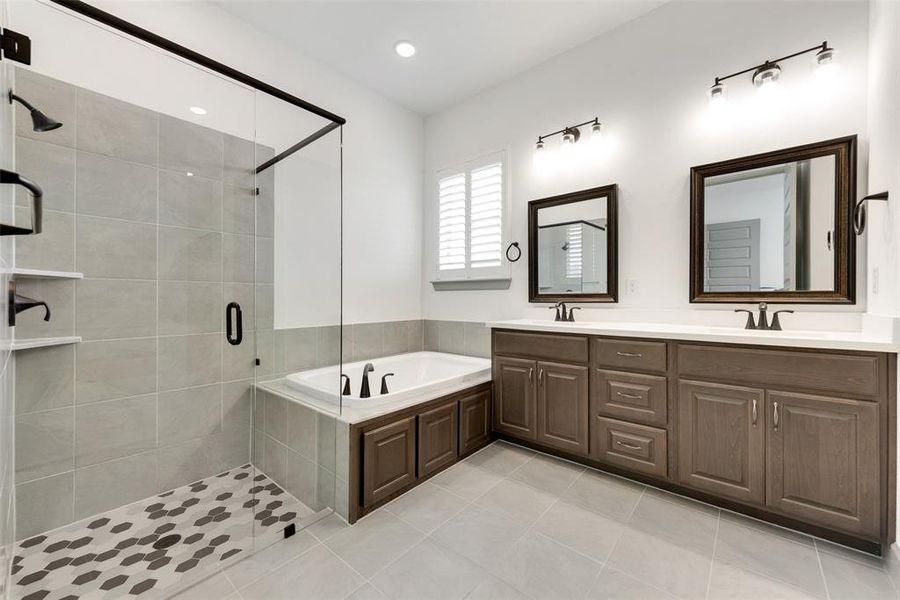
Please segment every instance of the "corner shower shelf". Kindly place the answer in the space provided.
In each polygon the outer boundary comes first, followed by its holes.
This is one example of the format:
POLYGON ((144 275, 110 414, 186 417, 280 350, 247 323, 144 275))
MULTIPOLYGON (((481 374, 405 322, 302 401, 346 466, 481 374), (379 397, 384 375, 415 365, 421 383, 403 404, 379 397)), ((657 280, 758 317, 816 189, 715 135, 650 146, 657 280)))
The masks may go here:
POLYGON ((7 344, 2 344, 13 351, 54 346, 80 343, 83 339, 79 336, 65 336, 61 337, 33 338, 18 339, 14 340, 11 345, 7 344))
POLYGON ((69 279, 83 279, 83 274, 80 272, 58 271, 20 268, 4 269, 5 273, 15 276, 25 278, 69 279))

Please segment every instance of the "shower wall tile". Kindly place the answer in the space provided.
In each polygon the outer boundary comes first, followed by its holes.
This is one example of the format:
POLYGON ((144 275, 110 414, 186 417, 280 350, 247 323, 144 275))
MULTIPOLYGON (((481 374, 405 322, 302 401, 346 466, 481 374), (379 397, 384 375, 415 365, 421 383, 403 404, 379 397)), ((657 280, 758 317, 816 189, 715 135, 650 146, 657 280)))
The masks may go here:
POLYGON ((384 356, 384 325, 381 323, 364 323, 352 325, 353 337, 353 361, 359 361, 384 356))
POLYGON ((157 285, 155 281, 115 279, 85 279, 76 282, 76 334, 88 340, 127 338, 156 336, 156 326, 157 285))
MULTIPOLYGON (((221 306, 217 308, 220 314, 220 331, 224 331, 225 307, 229 302, 236 302, 241 306, 243 325, 243 329, 246 335, 248 331, 256 329, 257 325, 256 321, 257 315, 255 310, 256 300, 254 292, 254 286, 251 284, 237 283, 225 283, 223 287, 224 289, 224 295, 221 306)), ((271 323, 266 329, 272 329, 271 323)))
POLYGON ((159 447, 172 445, 190 440, 212 435, 222 431, 222 384, 215 384, 159 394, 159 447))
POLYGON ((286 443, 287 425, 287 400, 280 396, 272 394, 265 394, 265 423, 264 430, 267 436, 271 437, 282 443, 286 443))
POLYGON ((288 463, 288 448, 280 442, 268 435, 265 436, 266 474, 280 485, 285 485, 288 463))
POLYGON ((222 429, 224 433, 229 434, 239 433, 244 436, 243 440, 245 444, 249 442, 249 435, 252 422, 252 380, 247 380, 230 382, 222 384, 222 429))
POLYGON ((74 397, 75 363, 75 345, 60 346, 17 351, 15 357, 16 414, 22 414, 72 406, 74 397))
POLYGON ((387 322, 383 324, 383 356, 389 356, 404 353, 408 351, 408 322, 404 321, 397 321, 395 322, 387 322))
POLYGON ((424 321, 420 320, 415 320, 413 321, 408 321, 408 351, 413 352, 424 351, 424 321))
POLYGON ((317 411, 311 408, 296 402, 287 402, 287 424, 286 443, 291 450, 312 461, 316 461, 317 441, 317 411))
POLYGON ((333 416, 316 412, 316 429, 314 438, 316 445, 316 452, 315 459, 317 464, 332 471, 335 471, 336 453, 336 427, 337 421, 333 416))
POLYGON ((276 354, 279 354, 279 340, 281 340, 281 355, 283 359, 279 370, 285 372, 291 372, 314 368, 316 364, 317 356, 316 346, 317 342, 317 335, 316 328, 299 328, 295 329, 276 330, 275 334, 276 338, 276 354))
MULTIPOLYGON (((252 283, 254 279, 254 237, 250 236, 231 234, 223 234, 223 274, 225 282, 239 282, 252 283)), ((262 278, 257 277, 257 282, 264 282, 262 278)))
POLYGON ((255 184, 255 166, 264 162, 255 156, 257 146, 254 142, 226 134, 224 138, 223 171, 223 180, 226 184, 252 190, 255 184))
POLYGON ((115 507, 121 506, 152 495, 157 492, 157 452, 147 452, 79 469, 75 471, 75 519, 85 518, 115 507))
POLYGON ((429 351, 439 351, 439 322, 434 320, 424 320, 424 336, 423 338, 424 350, 429 351))
POLYGON ((273 375, 276 361, 275 353, 274 330, 258 330, 255 332, 256 338, 257 352, 257 356, 260 360, 260 365, 257 370, 258 376, 268 376, 273 375))
POLYGON ((172 227, 159 226, 159 279, 164 280, 201 281, 222 281, 222 235, 217 232, 172 227))
POLYGON ((248 235, 254 235, 255 230, 254 217, 254 203, 255 195, 252 188, 225 185, 223 189, 223 231, 230 233, 236 233, 248 235))
POLYGON ((15 93, 25 99, 52 118, 62 123, 63 127, 45 132, 34 132, 30 112, 18 104, 14 105, 15 114, 16 134, 28 138, 36 138, 41 141, 74 148, 75 140, 76 102, 76 87, 58 80, 50 78, 29 70, 17 69, 15 77, 15 93))
POLYGON ((269 237, 275 237, 274 224, 274 169, 269 169, 257 175, 257 184, 259 188, 259 193, 256 198, 256 234, 260 236, 269 237))
POLYGON ((159 335, 174 335, 222 332, 224 308, 222 304, 222 283, 214 283, 159 281, 159 297, 166 299, 159 307, 159 335))
POLYGON ((250 337, 253 334, 245 329, 244 333, 245 341, 239 345, 232 345, 223 336, 221 337, 223 369, 223 379, 228 380, 246 379, 252 377, 255 366, 254 363, 256 356, 255 348, 250 337))
POLYGON ((157 451, 158 461, 158 490, 169 490, 206 477, 213 473, 218 473, 222 461, 214 454, 215 448, 209 444, 209 438, 191 440, 187 442, 172 446, 161 448, 157 451))
POLYGON ((159 164, 161 168, 185 172, 191 172, 198 176, 221 180, 223 173, 223 159, 224 135, 220 132, 165 115, 159 115, 159 164))
POLYGON ((74 511, 74 471, 69 472, 17 485, 15 490, 16 504, 16 538, 23 539, 65 525, 75 520, 74 511))
MULTIPOLYGON (((290 449, 287 454, 286 478, 280 481, 276 480, 280 485, 284 485, 287 491, 311 508, 315 509, 317 504, 317 475, 318 469, 316 463, 290 449)), ((266 471, 271 477, 271 471, 266 471)))
POLYGON ((75 413, 75 456, 76 468, 83 467, 155 449, 157 433, 157 399, 155 394, 93 403, 77 406, 75 413))
POLYGON ((274 283, 274 238, 256 237, 256 283, 274 283))
POLYGON ((219 382, 222 378, 221 334, 204 334, 183 336, 159 337, 158 346, 159 390, 164 391, 178 389, 219 382))
POLYGON ((78 151, 76 173, 76 206, 79 214, 155 223, 157 216, 157 168, 148 165, 126 161, 84 151, 78 151))
POLYGON ((316 367, 335 365, 340 363, 341 328, 338 324, 331 326, 326 326, 317 328, 317 346, 316 367))
MULTIPOLYGON (((40 183, 43 191, 43 206, 45 210, 56 210, 66 212, 74 212, 75 186, 75 149, 17 136, 15 149, 16 155, 16 168, 18 172, 40 183)), ((31 205, 30 194, 23 188, 17 188, 16 195, 18 206, 26 207, 31 205)))
POLYGON ((256 292, 255 297, 256 303, 256 327, 260 329, 273 329, 274 325, 274 285, 270 284, 257 284, 255 287, 256 292))
POLYGON ((156 392, 156 369, 157 341, 155 337, 91 342, 83 342, 77 345, 76 355, 77 361, 75 372, 75 391, 76 403, 81 404, 156 392))
POLYGON ((159 196, 159 224, 208 229, 218 231, 222 230, 222 197, 223 189, 220 181, 196 176, 187 176, 183 171, 170 171, 161 169, 158 176, 159 196))
POLYGON ((78 89, 77 98, 77 128, 76 145, 79 150, 83 150, 130 161, 153 165, 157 165, 157 140, 158 118, 155 112, 107 96, 83 89, 78 89))
POLYGON ((51 321, 44 321, 45 312, 41 306, 18 314, 15 327, 16 337, 21 339, 39 337, 69 336, 74 335, 75 325, 75 282, 71 280, 64 280, 17 278, 17 293, 45 301, 49 304, 51 311, 51 321))
POLYGON ((155 225, 129 222, 119 220, 79 215, 77 219, 76 252, 76 267, 87 277, 150 279, 156 279, 157 246, 157 234, 155 225))
MULTIPOLYGON (((73 214, 44 209, 42 233, 38 236, 21 236, 16 239, 16 266, 22 268, 65 271, 75 271, 75 218, 73 214)), ((22 226, 30 226, 31 216, 29 209, 16 208, 16 223, 22 226)))
POLYGON ((16 458, 16 480, 20 483, 68 471, 74 469, 74 412, 72 408, 64 408, 16 416, 15 454, 16 458))

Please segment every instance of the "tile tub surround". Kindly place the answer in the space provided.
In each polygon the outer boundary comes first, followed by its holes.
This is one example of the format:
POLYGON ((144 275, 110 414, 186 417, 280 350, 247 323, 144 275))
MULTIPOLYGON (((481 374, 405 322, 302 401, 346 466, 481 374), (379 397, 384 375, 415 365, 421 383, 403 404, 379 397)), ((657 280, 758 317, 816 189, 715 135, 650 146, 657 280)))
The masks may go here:
MULTIPOLYGON (((41 183, 45 190, 45 232, 32 238, 16 238, 17 267, 84 272, 82 281, 20 279, 20 292, 50 302, 54 319, 46 324, 34 310, 20 315, 16 338, 77 335, 85 341, 75 345, 15 352, 17 538, 22 539, 246 463, 250 461, 254 315, 261 315, 260 339, 272 340, 272 283, 254 285, 254 246, 273 248, 270 240, 252 236, 255 198, 262 218, 272 219, 273 181, 253 180, 255 162, 272 155, 271 149, 19 69, 16 89, 38 106, 50 107, 65 126, 47 134, 33 134, 26 112, 17 109, 17 168, 41 183), (244 307, 245 344, 230 346, 224 336, 225 304, 235 299, 244 307)), ((22 218, 27 218, 27 197, 17 198, 22 218)), ((272 234, 272 223, 262 223, 259 230, 272 234)), ((259 280, 272 282, 264 272, 259 280)))
POLYGON ((142 501, 112 510, 53 531, 23 540, 14 549, 12 576, 15 597, 52 599, 160 597, 191 583, 211 566, 234 563, 265 543, 280 540, 285 523, 313 517, 314 513, 249 464, 142 501), (180 536, 170 545, 155 547, 162 538, 180 536))
POLYGON ((390 598, 636 598, 730 599, 735 598, 898 598, 890 563, 803 535, 502 442, 496 442, 350 526, 333 515, 256 556, 228 568, 176 597, 180 600, 229 597, 237 591, 244 600, 285 597, 390 598))

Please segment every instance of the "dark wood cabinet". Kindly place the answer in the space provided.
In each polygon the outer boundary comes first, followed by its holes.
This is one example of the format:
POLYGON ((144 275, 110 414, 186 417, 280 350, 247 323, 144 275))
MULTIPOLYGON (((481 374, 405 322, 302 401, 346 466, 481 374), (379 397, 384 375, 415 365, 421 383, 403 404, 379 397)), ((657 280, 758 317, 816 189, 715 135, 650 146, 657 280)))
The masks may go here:
POLYGON ((668 423, 667 392, 667 379, 662 376, 604 370, 594 368, 591 389, 593 407, 591 412, 595 415, 600 414, 637 423, 664 427, 668 423))
POLYGON ((494 361, 493 370, 494 392, 494 429, 499 432, 526 439, 537 439, 537 417, 535 373, 538 364, 534 360, 506 357, 497 357, 494 361))
POLYGON ((879 535, 879 452, 878 405, 871 402, 771 391, 767 395, 767 503, 773 508, 795 517, 852 533, 873 536, 879 535))
POLYGON ((667 476, 667 432, 663 429, 621 421, 605 417, 596 417, 594 439, 594 455, 602 462, 638 472, 660 477, 667 476))
POLYGON ((539 361, 536 365, 538 375, 537 380, 537 441, 542 444, 577 454, 587 455, 589 448, 589 400, 588 389, 589 371, 588 367, 539 361))
POLYGON ((424 477, 456 461, 458 454, 458 404, 455 400, 451 402, 431 409, 419 414, 418 419, 418 477, 424 477))
POLYGON ((491 395, 489 391, 481 391, 459 398, 459 455, 463 456, 479 448, 489 442, 491 430, 491 395))
POLYGON ((710 493, 762 506, 765 500, 765 476, 764 453, 765 434, 764 417, 764 391, 760 389, 717 384, 681 381, 679 385, 678 402, 678 425, 677 429, 679 481, 683 484, 710 493))
POLYGON ((410 416, 362 433, 363 453, 363 506, 370 506, 384 499, 414 482, 416 478, 416 417, 410 416))

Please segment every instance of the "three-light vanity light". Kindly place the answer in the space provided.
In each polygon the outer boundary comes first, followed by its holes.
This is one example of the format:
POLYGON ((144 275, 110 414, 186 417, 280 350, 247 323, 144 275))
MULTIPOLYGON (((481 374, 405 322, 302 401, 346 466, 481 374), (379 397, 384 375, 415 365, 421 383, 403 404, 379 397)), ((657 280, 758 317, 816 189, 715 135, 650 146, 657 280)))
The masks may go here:
POLYGON ((581 136, 580 128, 590 125, 591 135, 592 142, 602 140, 603 132, 603 126, 596 117, 595 118, 576 125, 567 126, 562 129, 546 134, 539 136, 536 145, 535 150, 537 154, 545 153, 545 140, 558 135, 562 136, 562 145, 563 149, 573 146, 580 140, 581 136))
POLYGON ((725 76, 716 77, 708 92, 709 99, 711 106, 717 106, 723 104, 727 97, 727 88, 724 82, 729 79, 750 73, 752 73, 751 79, 754 86, 764 93, 776 87, 781 75, 781 68, 780 63, 793 58, 810 53, 815 52, 815 63, 817 70, 822 73, 833 71, 837 66, 834 48, 829 47, 827 41, 823 41, 820 45, 815 46, 772 60, 767 60, 762 63, 725 76))

